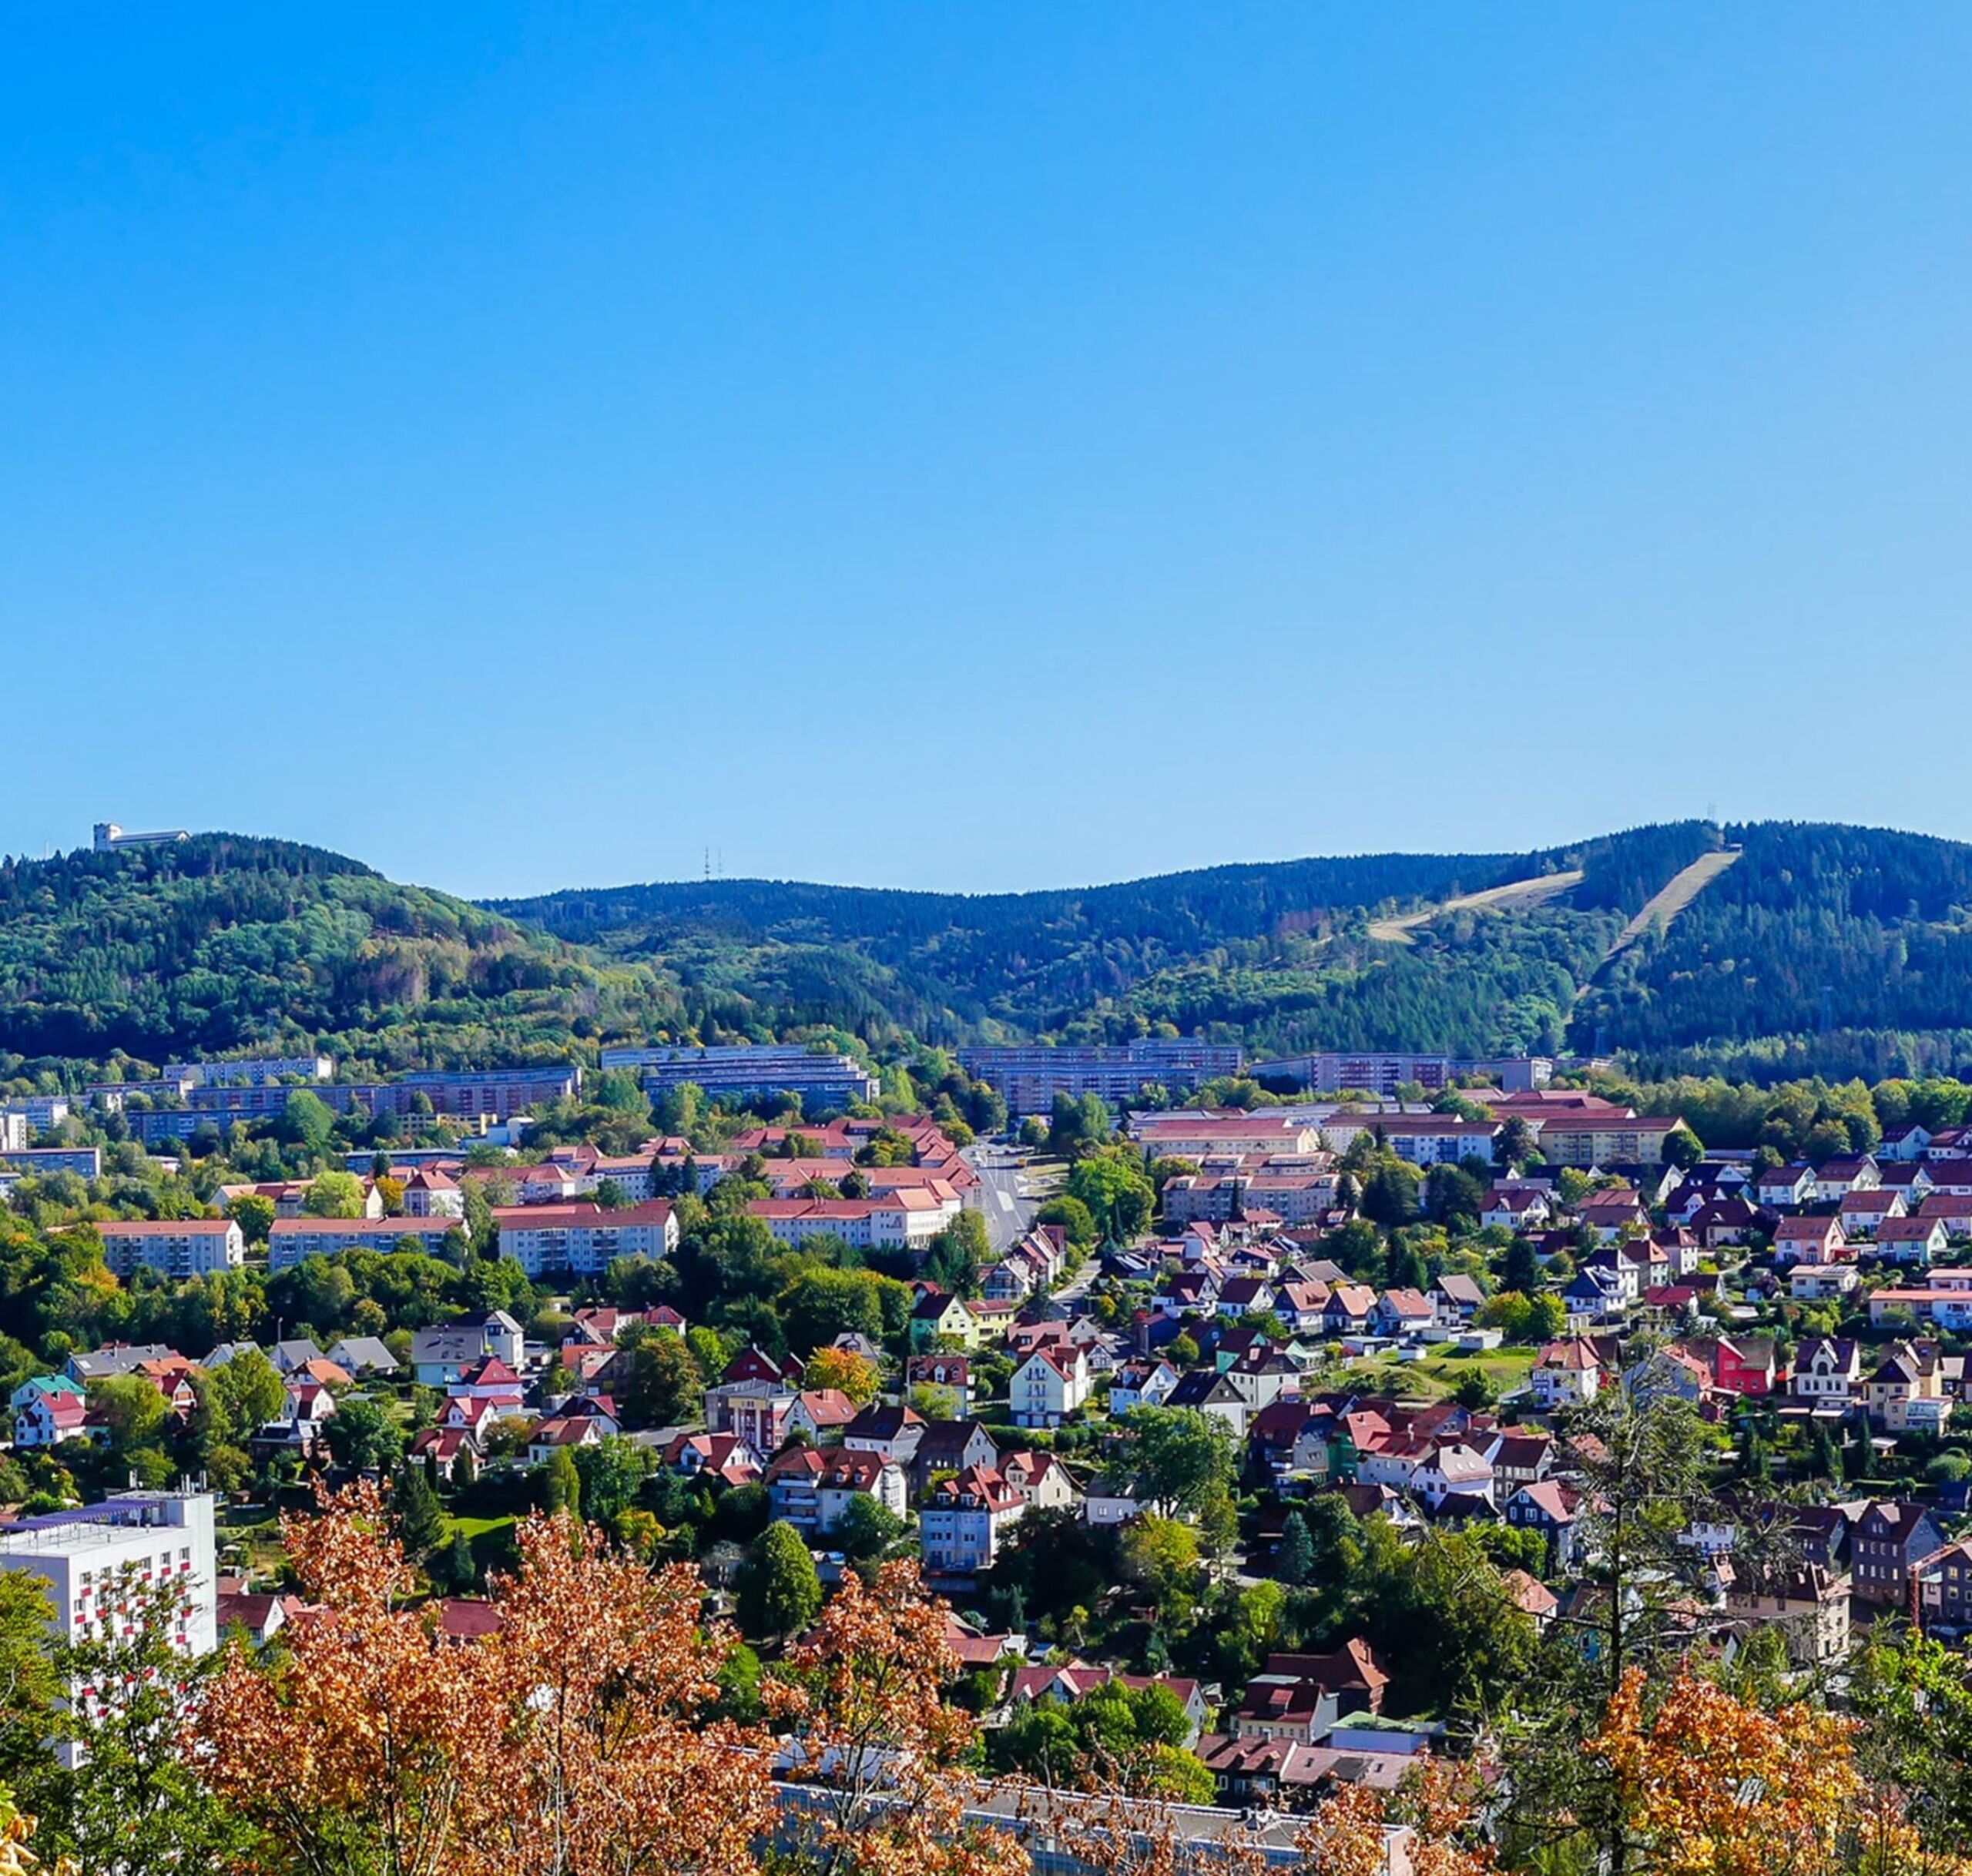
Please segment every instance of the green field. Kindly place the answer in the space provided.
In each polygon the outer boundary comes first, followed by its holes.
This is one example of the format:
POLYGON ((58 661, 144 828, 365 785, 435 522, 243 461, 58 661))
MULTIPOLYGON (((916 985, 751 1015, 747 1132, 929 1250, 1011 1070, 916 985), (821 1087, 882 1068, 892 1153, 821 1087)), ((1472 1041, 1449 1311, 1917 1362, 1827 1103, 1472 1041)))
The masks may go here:
POLYGON ((1476 1368, 1485 1374, 1496 1390, 1504 1395, 1525 1385, 1538 1352, 1531 1347, 1511 1347, 1484 1354, 1443 1353, 1414 1362, 1400 1362, 1390 1356, 1351 1361, 1321 1372, 1313 1380, 1318 1386, 1353 1385, 1411 1398, 1434 1399, 1452 1394, 1461 1380, 1476 1368))

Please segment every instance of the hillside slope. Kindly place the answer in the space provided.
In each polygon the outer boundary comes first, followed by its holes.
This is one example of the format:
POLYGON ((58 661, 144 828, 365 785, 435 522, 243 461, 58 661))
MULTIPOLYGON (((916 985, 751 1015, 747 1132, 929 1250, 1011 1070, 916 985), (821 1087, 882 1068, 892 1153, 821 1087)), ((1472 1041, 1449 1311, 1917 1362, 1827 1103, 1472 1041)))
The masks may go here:
POLYGON ((213 835, 173 846, 0 863, 0 1050, 19 1056, 100 1058, 118 1049, 150 1062, 182 1053, 320 1040, 345 1054, 387 1067, 562 1051, 574 1036, 642 1020, 652 1009, 677 1010, 676 986, 651 967, 599 959, 507 917, 437 892, 396 884, 346 857, 287 843, 213 835))
POLYGON ((1604 1047, 1667 1060, 1887 1070, 1955 1064, 1972 1049, 1972 846, 1926 836, 1850 827, 1766 822, 1725 828, 1693 822, 1646 827, 1526 856, 1392 856, 1219 868, 1084 891, 970 896, 721 880, 568 892, 497 908, 625 958, 649 961, 756 1014, 771 1009, 864 1030, 887 1021, 937 1041, 1036 1034, 1077 1040, 1130 1034, 1160 1023, 1240 1039, 1267 1054, 1321 1047, 1443 1047, 1457 1051, 1604 1047))

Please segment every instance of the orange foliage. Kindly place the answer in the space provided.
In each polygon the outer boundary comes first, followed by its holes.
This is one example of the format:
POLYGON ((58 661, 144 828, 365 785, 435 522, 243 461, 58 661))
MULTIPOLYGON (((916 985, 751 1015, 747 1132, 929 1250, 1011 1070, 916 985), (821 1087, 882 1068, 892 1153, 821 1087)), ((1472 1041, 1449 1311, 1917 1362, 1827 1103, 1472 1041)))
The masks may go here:
POLYGON ((1823 1876, 1838 1868, 1838 1837, 1863 1788, 1852 1754, 1853 1723, 1796 1703, 1769 1714, 1740 1701, 1715 1685, 1682 1672, 1654 1714, 1645 1714, 1643 1673, 1630 1669, 1587 1750, 1603 1759, 1615 1775, 1631 1841, 1648 1854, 1648 1868, 1662 1876, 1823 1876))
POLYGON ((259 1828, 266 1867, 324 1876, 595 1876, 671 1864, 715 1876, 745 1876, 773 1814, 765 1736, 703 1720, 729 1637, 699 1625, 699 1584, 688 1569, 655 1577, 564 1516, 531 1519, 521 1530, 522 1569, 497 1586, 501 1626, 483 1639, 460 1644, 441 1638, 428 1615, 399 1606, 412 1580, 377 1488, 362 1484, 324 1502, 323 1516, 289 1522, 283 1534, 305 1591, 320 1607, 289 1626, 290 1659, 271 1675, 235 1651, 196 1715, 188 1743, 216 1789, 259 1828))
POLYGON ((1024 1876, 1028 1859, 1010 1832, 968 1824, 964 1813, 978 1788, 961 1766, 974 1737, 971 1717, 942 1699, 957 1667, 947 1639, 945 1609, 924 1591, 914 1562, 887 1564, 870 1586, 850 1574, 825 1608, 817 1626, 789 1654, 795 1678, 774 1696, 781 1714, 800 1739, 804 1774, 817 1787, 809 1848, 827 1876, 1024 1876))

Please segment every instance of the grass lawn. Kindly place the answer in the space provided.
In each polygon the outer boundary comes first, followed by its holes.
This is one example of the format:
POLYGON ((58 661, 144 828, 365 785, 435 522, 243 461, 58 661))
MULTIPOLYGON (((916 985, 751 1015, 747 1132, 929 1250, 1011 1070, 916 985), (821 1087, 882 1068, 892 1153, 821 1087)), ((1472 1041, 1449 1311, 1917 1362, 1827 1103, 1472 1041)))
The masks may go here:
POLYGON ((1318 1371, 1310 1384, 1318 1388, 1354 1385, 1410 1399, 1435 1399, 1452 1395, 1464 1377, 1477 1368, 1501 1395, 1524 1387, 1538 1351, 1528 1348, 1507 1348, 1486 1353, 1463 1353, 1449 1351, 1419 1362, 1400 1362, 1389 1355, 1355 1360, 1318 1371))
POLYGON ((1506 1348, 1484 1353, 1449 1352, 1414 1365, 1414 1368, 1439 1381, 1447 1392, 1455 1389, 1461 1380, 1477 1367, 1502 1395, 1526 1385, 1539 1351, 1531 1347, 1506 1348))

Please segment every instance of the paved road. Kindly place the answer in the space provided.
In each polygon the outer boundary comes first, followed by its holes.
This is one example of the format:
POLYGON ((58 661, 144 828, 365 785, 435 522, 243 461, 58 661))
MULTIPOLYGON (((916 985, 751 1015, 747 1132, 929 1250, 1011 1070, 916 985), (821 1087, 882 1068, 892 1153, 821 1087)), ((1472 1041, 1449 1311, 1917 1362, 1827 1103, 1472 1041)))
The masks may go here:
POLYGON ((964 1155, 981 1183, 981 1214, 986 1225, 991 1249, 997 1255, 1004 1251, 1021 1236, 1031 1223, 1039 1202, 1022 1194, 1023 1174, 1021 1167, 991 1148, 983 1156, 977 1147, 967 1149, 964 1155))

